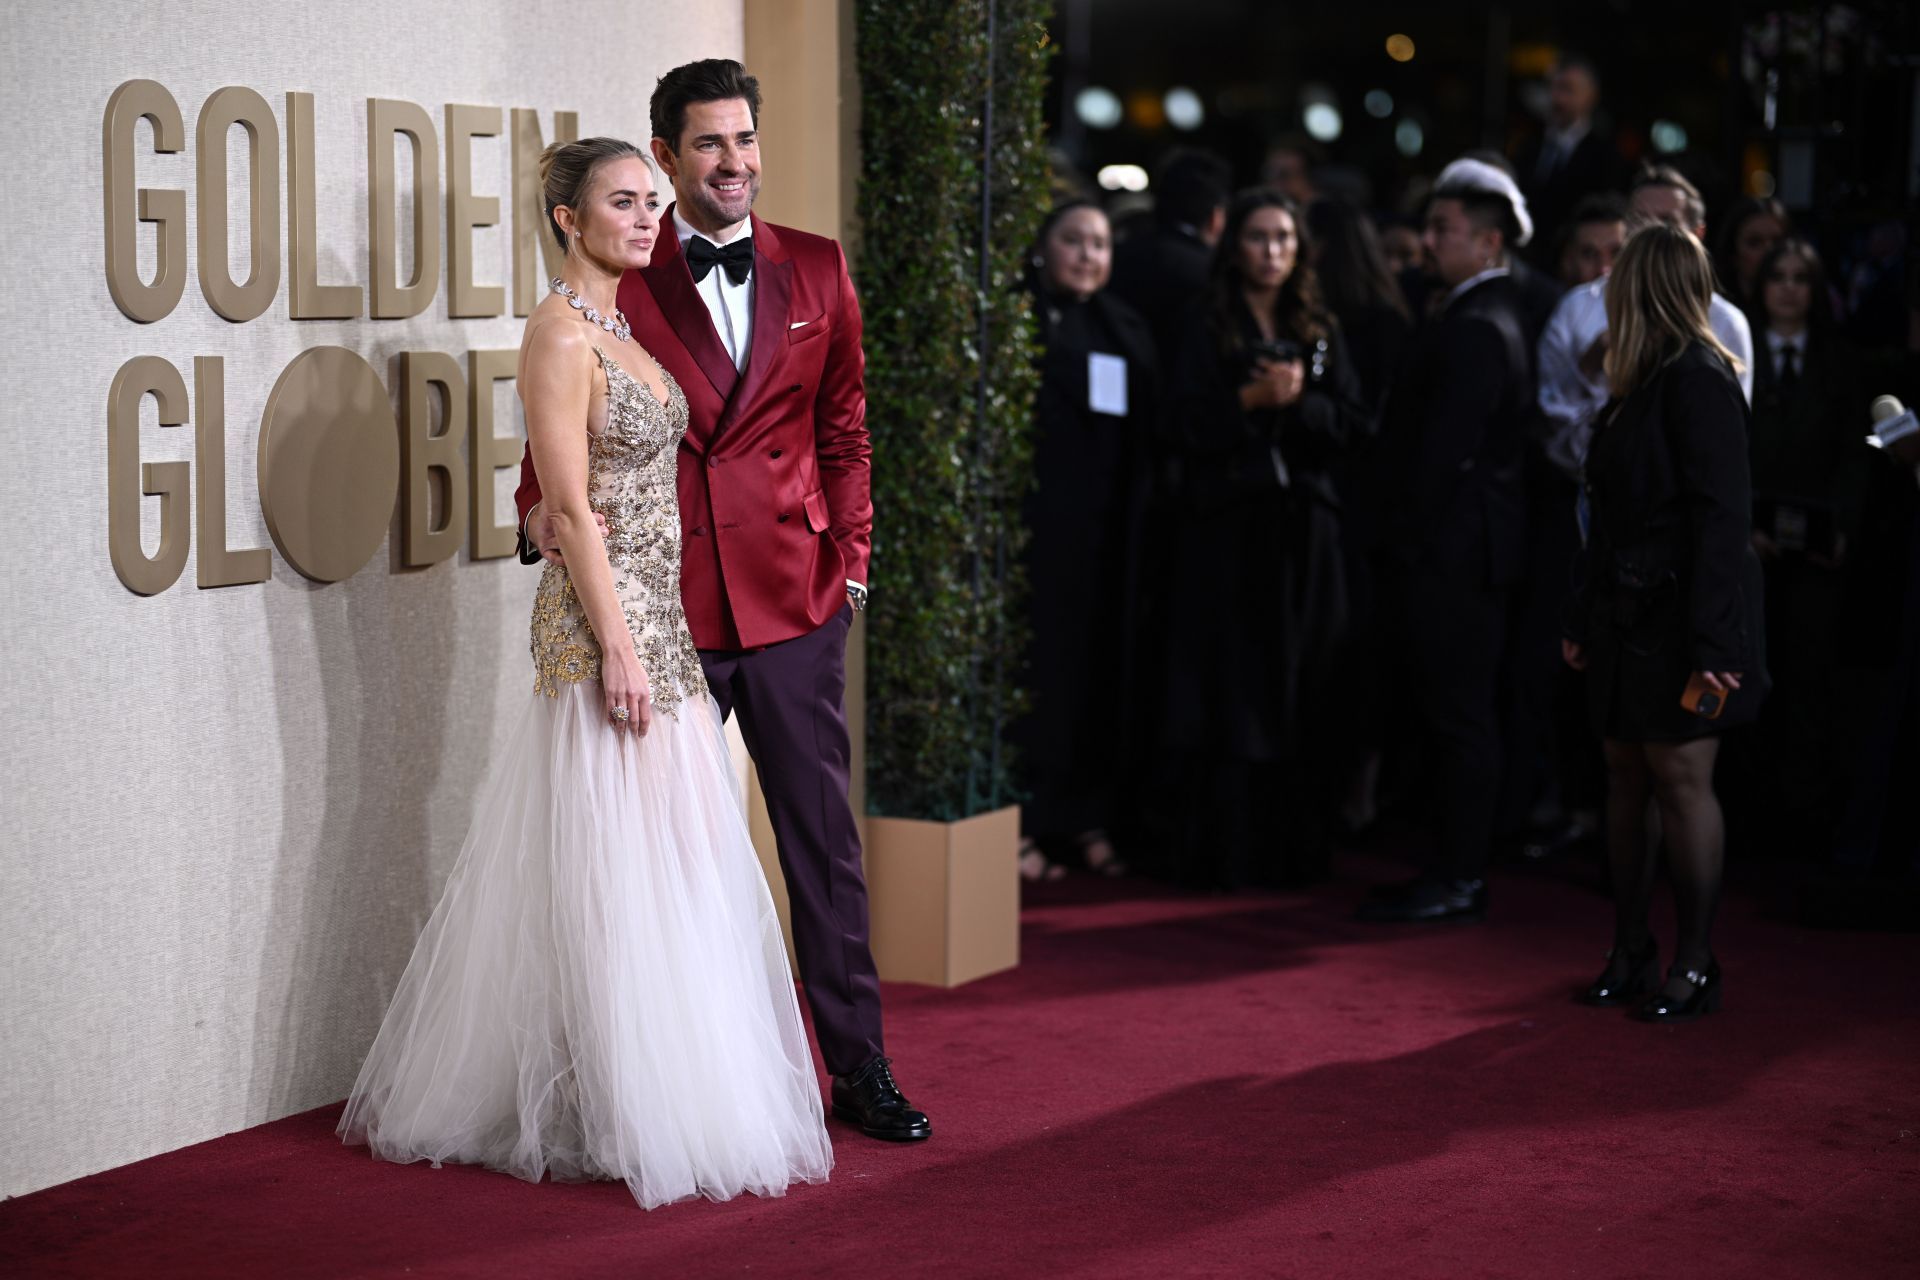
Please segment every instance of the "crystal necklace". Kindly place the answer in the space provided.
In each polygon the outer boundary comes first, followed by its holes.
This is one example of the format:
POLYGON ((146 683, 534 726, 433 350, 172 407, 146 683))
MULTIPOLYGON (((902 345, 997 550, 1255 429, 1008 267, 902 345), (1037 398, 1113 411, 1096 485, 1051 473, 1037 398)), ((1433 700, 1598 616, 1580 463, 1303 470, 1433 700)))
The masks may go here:
POLYGON ((613 335, 618 340, 624 342, 630 340, 631 333, 630 328, 622 312, 616 307, 611 317, 604 317, 582 299, 558 276, 550 281, 550 287, 553 292, 567 299, 570 306, 583 312, 585 318, 613 335))

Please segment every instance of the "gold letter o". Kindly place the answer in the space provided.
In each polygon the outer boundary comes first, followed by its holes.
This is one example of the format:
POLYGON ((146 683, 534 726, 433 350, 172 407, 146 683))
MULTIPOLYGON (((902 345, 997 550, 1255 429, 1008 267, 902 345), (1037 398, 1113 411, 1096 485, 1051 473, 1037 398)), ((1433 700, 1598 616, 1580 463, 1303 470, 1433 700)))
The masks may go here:
POLYGON ((400 452, 396 419, 386 389, 377 374, 358 354, 342 347, 322 346, 305 350, 286 367, 269 396, 259 435, 258 470, 261 505, 273 540, 286 560, 304 576, 323 583, 344 580, 362 568, 387 535, 398 492, 400 452))

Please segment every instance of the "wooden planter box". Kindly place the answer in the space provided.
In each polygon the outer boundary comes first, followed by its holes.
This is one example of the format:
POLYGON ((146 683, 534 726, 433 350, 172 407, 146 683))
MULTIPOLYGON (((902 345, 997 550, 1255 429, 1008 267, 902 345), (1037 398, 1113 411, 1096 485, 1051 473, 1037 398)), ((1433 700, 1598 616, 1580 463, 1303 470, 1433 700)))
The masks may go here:
POLYGON ((873 953, 881 979, 951 987, 1016 966, 1019 958, 1019 808, 1014 806, 953 823, 872 817, 866 820, 866 857, 873 953))

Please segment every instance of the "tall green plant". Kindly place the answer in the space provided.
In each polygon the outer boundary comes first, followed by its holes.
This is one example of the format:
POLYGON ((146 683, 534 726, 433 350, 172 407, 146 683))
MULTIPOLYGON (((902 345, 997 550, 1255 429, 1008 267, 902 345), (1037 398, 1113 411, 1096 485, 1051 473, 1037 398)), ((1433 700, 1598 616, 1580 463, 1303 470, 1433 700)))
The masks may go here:
POLYGON ((1046 210, 1047 178, 1041 115, 1046 66, 1046 0, 859 0, 856 42, 862 97, 861 247, 857 271, 866 325, 868 420, 874 445, 874 598, 867 620, 868 798, 877 814, 954 821, 1016 798, 1006 728, 1022 706, 1018 683, 1024 599, 1021 504, 1031 484, 1030 424, 1037 381, 1032 316, 1020 280, 1022 259, 1046 210))

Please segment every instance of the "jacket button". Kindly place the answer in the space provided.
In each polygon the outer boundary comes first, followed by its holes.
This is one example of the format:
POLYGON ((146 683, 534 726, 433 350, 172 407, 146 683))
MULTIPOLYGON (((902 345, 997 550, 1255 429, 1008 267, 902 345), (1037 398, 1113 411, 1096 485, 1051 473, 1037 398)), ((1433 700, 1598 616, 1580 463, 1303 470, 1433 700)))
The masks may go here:
POLYGON ((789 514, 785 512, 782 512, 777 515, 777 523, 786 523, 789 519, 789 514))
POLYGON ((781 457, 783 450, 777 448, 770 451, 770 458, 777 459, 781 457))
POLYGON ((718 456, 709 456, 708 460, 708 466, 711 468, 716 467, 720 464, 721 460, 718 456))
POLYGON ((692 530, 693 536, 705 536, 707 532, 706 526, 695 526, 692 530))

